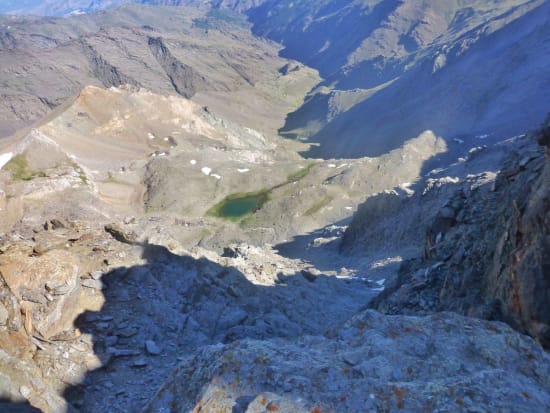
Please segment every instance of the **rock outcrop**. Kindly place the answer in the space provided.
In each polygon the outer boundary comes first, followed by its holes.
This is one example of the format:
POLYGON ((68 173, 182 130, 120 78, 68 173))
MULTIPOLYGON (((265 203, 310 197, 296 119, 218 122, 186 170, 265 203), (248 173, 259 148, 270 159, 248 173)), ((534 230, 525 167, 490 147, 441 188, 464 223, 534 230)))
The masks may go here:
POLYGON ((263 341, 245 340, 226 345, 205 347, 181 363, 145 410, 146 413, 203 411, 264 412, 301 412, 416 411, 544 411, 550 409, 550 358, 532 339, 518 334, 505 324, 465 318, 454 313, 442 313, 427 317, 385 316, 370 309, 356 315, 342 327, 328 336, 305 336, 293 341, 275 340, 263 341))
POLYGON ((154 38, 150 37, 148 40, 148 45, 153 55, 164 70, 175 90, 179 94, 187 98, 191 98, 198 90, 207 90, 207 79, 198 73, 191 67, 177 60, 172 54, 162 38, 154 38))
POLYGON ((529 142, 515 148, 498 174, 494 179, 480 179, 472 186, 472 182, 455 185, 446 204, 440 209, 427 227, 423 257, 404 263, 397 285, 383 293, 372 305, 376 308, 387 313, 424 314, 435 311, 450 310, 473 316, 505 321, 515 328, 534 337, 546 347, 550 346, 550 312, 548 308, 548 298, 550 291, 550 160, 548 154, 548 123, 538 135, 539 142, 547 147, 546 156, 529 142))

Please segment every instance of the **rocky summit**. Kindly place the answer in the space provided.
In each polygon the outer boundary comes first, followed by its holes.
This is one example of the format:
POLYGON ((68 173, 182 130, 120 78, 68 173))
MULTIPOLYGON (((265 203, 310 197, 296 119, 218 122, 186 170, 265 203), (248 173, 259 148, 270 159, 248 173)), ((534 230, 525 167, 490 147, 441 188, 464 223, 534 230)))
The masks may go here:
POLYGON ((301 1, 41 1, 27 0, 0 4, 0 122, 0 412, 175 412, 550 412, 550 134, 548 66, 548 2, 540 0, 474 1, 301 1))

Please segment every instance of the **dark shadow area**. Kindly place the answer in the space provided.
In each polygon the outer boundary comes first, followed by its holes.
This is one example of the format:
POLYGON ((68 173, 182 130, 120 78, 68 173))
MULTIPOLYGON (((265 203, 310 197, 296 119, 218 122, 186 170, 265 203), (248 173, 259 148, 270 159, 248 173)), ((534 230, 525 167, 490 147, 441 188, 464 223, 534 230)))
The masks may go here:
POLYGON ((289 241, 275 245, 274 248, 281 256, 291 259, 299 259, 312 264, 317 269, 324 272, 334 271, 338 272, 343 266, 350 270, 355 270, 353 263, 345 259, 340 254, 340 244, 346 226, 350 224, 352 216, 306 234, 293 236, 289 241))
POLYGON ((41 413, 40 410, 32 406, 27 402, 14 402, 10 400, 0 398, 0 412, 5 413, 41 413))
POLYGON ((351 0, 336 0, 312 7, 312 3, 294 3, 293 7, 288 7, 288 2, 282 2, 275 5, 271 2, 267 2, 255 8, 249 10, 247 14, 253 25, 252 32, 256 35, 269 38, 282 43, 285 47, 281 52, 281 56, 297 60, 318 70, 323 78, 327 78, 337 73, 347 62, 347 56, 361 45, 362 41, 370 35, 400 4, 400 0, 383 0, 369 9, 362 5, 353 6, 351 0), (309 21, 307 28, 303 26, 309 21))
MULTIPOLYGON (((234 267, 221 265, 207 259, 176 255, 164 247, 143 243, 141 257, 147 263, 130 267, 115 268, 102 275, 104 304, 99 312, 85 311, 73 323, 81 332, 92 336, 94 353, 101 361, 102 367, 88 372, 81 384, 66 388, 64 396, 76 411, 85 412, 111 411, 122 412, 138 412, 144 407, 180 360, 193 354, 202 346, 250 338, 262 340, 278 337, 292 339, 307 334, 323 334, 329 327, 345 321, 366 304, 375 294, 367 288, 364 282, 321 275, 313 276, 302 272, 284 273, 273 272, 274 285, 256 285, 234 267)), ((264 271, 261 266, 253 269, 259 273, 264 271)))
MULTIPOLYGON (((407 140, 417 136, 426 130, 430 130, 451 144, 454 138, 462 136, 481 136, 490 135, 491 139, 499 140, 521 133, 526 130, 536 127, 547 111, 548 90, 546 86, 550 80, 546 71, 543 77, 539 68, 550 65, 550 48, 548 24, 542 17, 550 12, 550 4, 546 3, 480 40, 465 51, 459 50, 457 46, 446 51, 446 64, 435 71, 433 61, 426 59, 402 75, 394 82, 349 110, 337 115, 318 132, 307 138, 306 142, 314 144, 303 156, 314 158, 355 158, 367 156, 374 157, 379 156, 399 147, 407 140)), ((280 130, 287 133, 298 126, 300 115, 313 111, 303 107, 287 116, 288 124, 280 130)), ((364 68, 359 65, 356 74, 348 73, 347 78, 361 78, 364 68)), ((315 117, 322 119, 328 115, 327 108, 315 117)), ((358 81, 354 87, 370 87, 358 81)), ((306 125, 309 118, 303 117, 302 126, 306 125)), ((394 70, 391 65, 387 68, 394 77, 394 70)), ((468 42, 470 34, 466 34, 463 40, 468 42)))
POLYGON ((378 239, 390 240, 397 248, 399 244, 414 243, 422 247, 415 256, 403 262, 397 280, 371 302, 370 307, 388 314, 424 315, 447 311, 481 319, 502 321, 521 333, 530 335, 545 347, 549 347, 550 316, 547 310, 548 292, 550 288, 548 265, 549 259, 548 226, 540 224, 549 216, 549 188, 548 159, 534 143, 533 134, 470 153, 469 159, 431 176, 435 180, 421 182, 412 198, 401 199, 395 194, 381 194, 370 198, 361 206, 352 232, 346 232, 344 243, 365 246, 376 243, 378 239))

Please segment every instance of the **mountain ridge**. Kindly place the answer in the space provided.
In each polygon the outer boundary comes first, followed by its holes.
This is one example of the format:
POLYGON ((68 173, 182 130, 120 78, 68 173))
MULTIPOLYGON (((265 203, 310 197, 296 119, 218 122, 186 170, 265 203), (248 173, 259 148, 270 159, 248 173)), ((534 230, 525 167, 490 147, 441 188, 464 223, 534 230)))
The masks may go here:
POLYGON ((0 411, 40 410, 46 413, 231 411, 237 413, 276 411, 305 413, 375 411, 550 411, 550 267, 550 117, 538 132, 530 131, 547 107, 550 2, 539 0, 306 0, 147 0, 134 4, 85 13, 122 2, 53 0, 42 3, 42 12, 72 14, 66 17, 0 16, 0 137, 0 166, 0 411))
MULTIPOLYGON (((176 6, 200 6, 207 17, 194 19, 204 25, 215 10, 233 10, 247 16, 253 34, 282 43, 281 56, 297 60, 318 70, 324 79, 311 91, 303 106, 288 114, 286 124, 280 128, 280 134, 314 145, 304 154, 313 158, 376 156, 429 129, 451 143, 456 139, 473 141, 475 136, 488 136, 495 141, 535 128, 545 117, 550 79, 543 67, 548 64, 548 24, 543 17, 550 11, 548 3, 542 0, 508 0, 504 2, 455 1, 451 0, 436 3, 386 0, 305 3, 291 7, 291 1, 231 1, 205 2, 189 0, 185 1, 144 1, 140 3, 176 6), (332 138, 336 133, 344 138, 336 140, 332 138), (528 112, 519 113, 519 108, 528 108, 528 112)), ((183 76, 202 82, 197 72, 166 57, 165 67, 183 76)), ((106 63, 105 57, 94 71, 113 73, 113 85, 136 82, 135 77, 122 76, 106 63)), ((54 105, 60 101, 42 94, 38 101, 54 105)), ((172 87, 186 95, 184 84, 176 80, 172 87)), ((3 42, 12 45, 16 39, 6 31, 3 42)), ((43 114, 48 105, 41 103, 43 114)), ((151 32, 151 38, 159 37, 151 32)))

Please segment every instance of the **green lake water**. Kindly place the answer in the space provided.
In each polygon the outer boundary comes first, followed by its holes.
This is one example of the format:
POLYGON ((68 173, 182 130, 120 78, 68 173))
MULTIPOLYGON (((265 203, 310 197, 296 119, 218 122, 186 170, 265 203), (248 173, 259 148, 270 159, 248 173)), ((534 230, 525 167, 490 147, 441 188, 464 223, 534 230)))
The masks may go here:
POLYGON ((285 181, 269 188, 254 192, 242 193, 235 193, 228 196, 209 210, 208 214, 214 216, 231 220, 238 221, 242 218, 260 209, 270 198, 270 194, 275 190, 289 184, 297 182, 306 176, 316 163, 311 163, 295 172, 288 175, 285 181))
POLYGON ((267 201, 268 197, 266 193, 261 193, 263 194, 249 195, 238 198, 225 200, 223 204, 218 209, 220 217, 231 218, 239 218, 258 209, 267 201))

